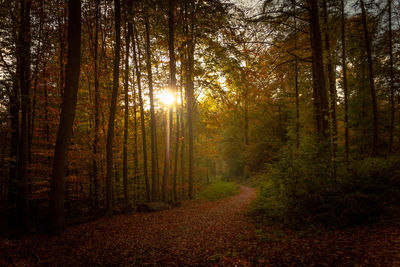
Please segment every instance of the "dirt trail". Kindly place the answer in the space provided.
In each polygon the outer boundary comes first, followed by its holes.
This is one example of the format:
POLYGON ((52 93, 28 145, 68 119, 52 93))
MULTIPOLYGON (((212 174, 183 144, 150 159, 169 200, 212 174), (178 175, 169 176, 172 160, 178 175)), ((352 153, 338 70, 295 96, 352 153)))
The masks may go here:
POLYGON ((193 201, 186 202, 183 206, 174 209, 151 213, 137 213, 126 215, 119 215, 109 219, 103 219, 75 226, 69 227, 63 235, 58 237, 43 235, 29 237, 16 241, 9 241, 0 247, 8 255, 0 255, 0 264, 2 259, 18 266, 27 265, 52 265, 56 264, 75 265, 132 265, 147 264, 170 265, 205 265, 220 264, 224 261, 235 262, 239 263, 244 261, 238 254, 254 237, 254 230, 253 226, 244 215, 244 211, 255 197, 255 189, 243 186, 241 193, 235 196, 215 202, 206 202, 200 203, 193 201))
POLYGON ((396 224, 389 225, 359 226, 345 229, 327 230, 312 228, 306 231, 291 231, 280 226, 255 226, 244 213, 256 194, 254 189, 242 186, 242 192, 235 196, 215 202, 206 202, 186 201, 182 207, 159 212, 119 215, 109 219, 103 219, 70 227, 62 236, 41 235, 28 237, 18 240, 0 240, 0 266, 60 266, 139 266, 143 265, 170 266, 400 266, 400 227, 396 224))

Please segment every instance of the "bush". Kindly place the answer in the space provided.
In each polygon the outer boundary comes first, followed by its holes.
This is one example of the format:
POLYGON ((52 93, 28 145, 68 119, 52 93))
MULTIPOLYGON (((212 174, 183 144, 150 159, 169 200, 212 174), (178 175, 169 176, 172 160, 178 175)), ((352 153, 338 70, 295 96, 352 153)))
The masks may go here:
POLYGON ((238 194, 240 191, 240 186, 233 182, 217 181, 216 182, 209 185, 208 185, 197 194, 196 199, 206 200, 213 201, 233 195, 238 194))
POLYGON ((293 150, 287 147, 282 149, 280 160, 276 163, 268 166, 261 179, 259 174, 258 180, 260 185, 258 198, 252 205, 252 215, 258 219, 283 223, 289 226, 298 226, 312 224, 343 226, 371 222, 377 219, 388 206, 396 205, 400 199, 400 173, 397 166, 400 166, 400 160, 395 158, 368 158, 347 164, 337 160, 335 169, 328 153, 324 155, 318 147, 310 147, 293 150))

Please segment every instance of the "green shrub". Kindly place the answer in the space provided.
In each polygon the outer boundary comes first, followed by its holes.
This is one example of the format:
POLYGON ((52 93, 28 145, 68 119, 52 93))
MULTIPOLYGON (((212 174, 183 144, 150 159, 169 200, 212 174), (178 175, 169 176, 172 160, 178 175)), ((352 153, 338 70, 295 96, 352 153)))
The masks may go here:
POLYGON ((206 200, 213 201, 233 195, 238 194, 240 191, 240 186, 233 182, 217 181, 216 182, 209 185, 208 185, 203 189, 196 195, 196 199, 206 200))
POLYGON ((385 207, 395 205, 399 202, 400 190, 400 173, 397 166, 400 166, 400 160, 396 158, 368 158, 347 164, 343 161, 337 160, 335 169, 328 153, 323 153, 320 148, 310 145, 296 150, 286 147, 281 150, 279 162, 267 166, 266 171, 258 175, 259 193, 257 200, 253 203, 251 213, 256 219, 283 223, 290 226, 317 224, 341 226, 346 226, 374 221, 385 211, 385 207))

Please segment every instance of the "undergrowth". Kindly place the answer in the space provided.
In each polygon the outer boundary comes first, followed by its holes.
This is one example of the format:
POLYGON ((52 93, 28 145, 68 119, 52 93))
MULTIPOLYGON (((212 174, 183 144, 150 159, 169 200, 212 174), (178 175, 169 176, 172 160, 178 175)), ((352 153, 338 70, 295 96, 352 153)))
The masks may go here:
POLYGON ((208 185, 204 188, 196 195, 196 199, 202 200, 215 201, 219 199, 238 194, 240 192, 240 188, 239 185, 233 182, 228 182, 220 180, 208 185))
POLYGON ((312 225, 337 226, 342 227, 375 222, 381 215, 391 211, 399 204, 400 197, 400 159, 395 157, 379 157, 354 160, 348 163, 339 160, 335 161, 335 168, 329 155, 323 157, 317 149, 308 149, 293 150, 286 147, 282 149, 279 161, 266 165, 264 170, 253 177, 259 188, 258 196, 251 208, 251 215, 258 221, 283 224, 292 227, 300 227, 312 225))

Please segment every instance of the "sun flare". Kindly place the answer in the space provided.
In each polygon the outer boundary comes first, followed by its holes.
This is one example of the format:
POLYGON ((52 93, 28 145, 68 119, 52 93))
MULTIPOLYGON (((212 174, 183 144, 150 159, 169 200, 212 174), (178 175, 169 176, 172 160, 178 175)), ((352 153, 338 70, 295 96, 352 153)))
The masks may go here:
POLYGON ((158 97, 161 102, 162 103, 167 106, 168 106, 172 105, 175 101, 175 95, 173 94, 168 90, 163 90, 159 95, 159 97, 158 97))

